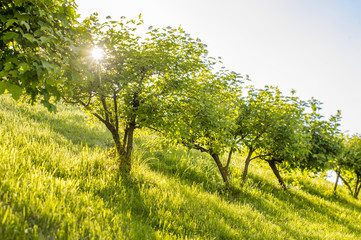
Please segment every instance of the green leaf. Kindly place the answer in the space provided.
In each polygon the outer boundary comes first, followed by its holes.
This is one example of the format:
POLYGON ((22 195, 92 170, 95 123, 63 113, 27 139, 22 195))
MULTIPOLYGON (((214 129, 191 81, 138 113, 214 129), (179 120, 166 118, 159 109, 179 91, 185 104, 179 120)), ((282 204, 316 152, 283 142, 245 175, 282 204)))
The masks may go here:
POLYGON ((42 43, 46 43, 50 42, 50 38, 45 36, 41 36, 40 39, 42 43))
POLYGON ((9 19, 6 24, 6 28, 8 28, 14 24, 14 23, 18 23, 18 20, 16 19, 9 19))
POLYGON ((19 37, 19 34, 15 32, 8 32, 3 35, 3 40, 6 41, 14 40, 19 37))
POLYGON ((20 24, 26 27, 27 31, 31 30, 30 29, 30 26, 27 22, 23 21, 20 21, 20 24))
POLYGON ((34 42, 36 41, 35 37, 31 34, 27 33, 22 36, 28 40, 33 43, 34 42))
POLYGON ((10 62, 6 62, 4 65, 4 69, 5 71, 9 71, 13 69, 13 65, 12 62, 8 61, 10 62))
POLYGON ((40 61, 42 62, 42 66, 48 70, 48 71, 52 71, 56 69, 57 68, 56 65, 53 64, 47 61, 40 61))
POLYGON ((22 62, 24 63, 20 63, 18 66, 19 71, 22 73, 26 72, 26 71, 30 70, 30 65, 26 63, 22 62))
POLYGON ((11 93, 13 98, 16 100, 18 100, 20 97, 22 93, 22 88, 16 85, 11 84, 6 82, 0 82, 0 92, 1 94, 5 92, 5 90, 7 90, 11 93))

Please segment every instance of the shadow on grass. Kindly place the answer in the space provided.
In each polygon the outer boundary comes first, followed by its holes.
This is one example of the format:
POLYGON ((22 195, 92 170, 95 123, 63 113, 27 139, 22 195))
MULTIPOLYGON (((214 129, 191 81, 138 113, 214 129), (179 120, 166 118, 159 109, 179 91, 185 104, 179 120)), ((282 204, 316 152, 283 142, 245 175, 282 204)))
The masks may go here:
MULTIPOLYGON (((121 225, 121 231, 127 239, 156 239, 155 231, 146 219, 149 215, 149 210, 146 206, 143 198, 141 195, 139 187, 139 183, 137 179, 131 177, 124 179, 117 173, 115 173, 110 181, 103 187, 97 190, 95 190, 94 195, 102 199, 105 204, 105 208, 109 209, 112 213, 114 215, 122 216, 124 221, 121 225)), ((82 191, 87 191, 86 189, 82 189, 82 191)))
POLYGON ((70 141, 75 145, 80 145, 84 146, 86 143, 89 148, 95 147, 106 148, 114 147, 113 145, 110 133, 104 128, 102 129, 89 127, 87 121, 84 116, 75 111, 71 112, 72 111, 64 109, 64 112, 55 113, 51 113, 45 109, 37 109, 30 111, 24 108, 21 108, 22 115, 36 122, 46 124, 53 131, 63 136, 70 141), (69 116, 65 116, 60 114, 65 114, 69 111, 69 116))
POLYGON ((299 181, 302 186, 302 191, 304 191, 310 194, 324 199, 332 202, 336 202, 344 207, 352 209, 350 210, 355 210, 361 212, 361 204, 356 204, 353 202, 338 195, 331 194, 331 192, 324 189, 318 188, 313 186, 309 181, 300 179, 299 181), (349 207, 352 206, 352 208, 349 207))
MULTIPOLYGON (((156 239, 155 231, 177 238, 187 237, 192 238, 196 236, 205 237, 217 236, 217 239, 238 239, 238 237, 231 234, 226 223, 220 223, 216 226, 221 229, 221 233, 215 233, 213 229, 206 227, 210 225, 209 216, 204 214, 204 209, 208 209, 214 212, 217 212, 218 218, 228 215, 229 213, 217 208, 216 204, 201 205, 203 206, 197 209, 188 207, 184 207, 179 211, 172 213, 179 216, 183 214, 194 218, 196 217, 199 223, 197 227, 203 229, 193 229, 182 226, 183 231, 180 231, 178 225, 183 223, 177 222, 177 218, 172 219, 168 219, 168 226, 166 223, 165 216, 162 216, 160 208, 166 207, 168 211, 174 210, 171 205, 164 205, 159 202, 155 202, 150 206, 145 203, 144 197, 140 191, 140 188, 152 188, 158 186, 146 183, 138 179, 132 178, 127 180, 123 180, 115 185, 111 184, 97 192, 97 196, 101 197, 106 204, 107 208, 112 209, 113 212, 125 215, 130 212, 131 221, 136 221, 135 225, 141 224, 147 228, 148 232, 140 231, 137 226, 137 234, 135 239, 156 239)), ((180 193, 190 200, 196 197, 195 193, 191 191, 187 191, 183 189, 180 193)), ((227 220, 234 223, 241 221, 236 217, 231 217, 227 220)), ((246 231, 241 235, 243 237, 252 238, 246 231)))
MULTIPOLYGON (((157 152, 151 160, 147 162, 148 167, 152 170, 173 178, 176 177, 189 185, 193 185, 193 183, 202 185, 205 190, 210 192, 214 192, 218 191, 222 192, 224 189, 223 183, 220 175, 211 159, 203 159, 201 160, 210 162, 206 164, 202 163, 203 167, 202 171, 199 170, 200 167, 195 165, 198 163, 191 163, 187 161, 183 162, 180 160, 175 159, 171 159, 165 154, 166 150, 161 152, 157 152)), ((146 158, 147 156, 143 156, 146 158)))
MULTIPOLYGON (((289 228, 286 223, 277 222, 276 210, 269 206, 265 200, 254 196, 246 191, 230 188, 226 193, 218 195, 219 199, 212 199, 208 201, 204 201, 198 197, 199 192, 191 190, 191 188, 180 188, 180 193, 190 201, 196 201, 197 203, 183 207, 181 211, 172 212, 173 214, 195 219, 199 223, 198 229, 188 229, 186 226, 183 233, 171 228, 164 230, 162 223, 163 216, 157 213, 157 209, 162 208, 161 204, 156 202, 152 205, 152 209, 146 204, 142 195, 139 189, 143 187, 147 188, 158 187, 151 184, 145 183, 141 180, 136 179, 132 179, 121 182, 117 185, 110 184, 96 193, 103 199, 107 207, 116 213, 126 214, 126 212, 131 212, 131 219, 148 226, 154 231, 162 231, 173 236, 187 235, 189 237, 193 237, 200 233, 204 236, 209 237, 215 237, 218 239, 239 239, 239 237, 247 239, 257 239, 261 237, 265 238, 269 237, 274 238, 281 233, 276 231, 270 233, 268 225, 277 225, 281 228, 284 235, 284 239, 291 237, 298 239, 305 239, 315 237, 304 232, 289 228), (232 194, 242 199, 246 200, 247 203, 239 204, 242 209, 242 205, 250 205, 256 215, 247 217, 233 214, 229 208, 222 207, 228 203, 232 194), (266 218, 262 222, 258 222, 258 218, 257 213, 266 218), (225 200, 224 205, 220 204, 220 200, 225 200), (149 218, 151 212, 153 212, 152 218, 149 218), (250 231, 250 227, 257 231, 250 231), (234 235, 235 230, 239 235, 234 235), (231 227, 234 231, 228 231, 231 227)), ((169 211, 173 211, 172 206, 166 205, 169 211)), ((274 191, 281 194, 282 190, 278 190, 274 191)), ((295 205, 301 208, 300 204, 295 205)))
MULTIPOLYGON (((160 153, 158 160, 147 163, 151 169, 170 177, 176 177, 180 178, 181 182, 190 186, 194 184, 201 185, 204 190, 210 193, 218 193, 221 198, 227 202, 232 202, 236 204, 246 204, 250 205, 279 227, 284 231, 289 233, 293 238, 312 238, 317 237, 311 233, 309 235, 302 233, 302 230, 292 230, 287 224, 287 220, 277 220, 276 213, 281 210, 274 207, 266 200, 255 196, 250 193, 250 188, 257 188, 264 193, 272 194, 273 198, 288 205, 291 209, 295 209, 299 217, 305 219, 308 223, 313 223, 315 219, 321 219, 324 217, 354 233, 361 233, 361 228, 357 227, 344 218, 337 217, 337 212, 343 209, 349 211, 361 211, 360 207, 350 202, 343 198, 335 198, 331 196, 327 196, 319 190, 316 190, 309 186, 304 191, 318 198, 337 203, 340 209, 329 205, 323 205, 318 202, 314 202, 295 191, 290 190, 285 192, 276 184, 269 182, 269 180, 250 174, 249 177, 253 183, 252 185, 247 185, 242 188, 237 186, 233 186, 226 188, 218 183, 213 181, 209 181, 206 174, 195 170, 191 168, 182 167, 172 160, 167 160, 160 153), (186 174, 181 172, 186 171, 186 174)), ((285 211, 283 214, 288 215, 285 211)))
MULTIPOLYGON (((336 216, 337 211, 340 211, 335 206, 331 206, 324 204, 321 202, 316 203, 312 201, 304 196, 303 197, 299 191, 294 191, 291 189, 284 191, 280 189, 276 189, 274 185, 264 179, 257 176, 251 176, 256 185, 264 192, 269 192, 272 188, 272 196, 282 202, 286 202, 292 209, 296 209, 297 212, 302 212, 302 210, 311 211, 315 212, 319 216, 312 216, 316 219, 325 215, 334 222, 347 228, 352 232, 356 232, 361 233, 361 227, 356 228, 350 225, 345 219, 341 219, 336 216)), ((331 196, 325 197, 323 193, 316 191, 311 191, 313 196, 330 202, 336 202, 337 206, 343 208, 351 212, 356 211, 360 211, 360 207, 342 198, 335 198, 331 196)), ((301 190, 308 193, 309 193, 306 188, 301 190)), ((309 217, 310 223, 314 220, 309 217)), ((258 201, 255 198, 254 201, 258 201)))

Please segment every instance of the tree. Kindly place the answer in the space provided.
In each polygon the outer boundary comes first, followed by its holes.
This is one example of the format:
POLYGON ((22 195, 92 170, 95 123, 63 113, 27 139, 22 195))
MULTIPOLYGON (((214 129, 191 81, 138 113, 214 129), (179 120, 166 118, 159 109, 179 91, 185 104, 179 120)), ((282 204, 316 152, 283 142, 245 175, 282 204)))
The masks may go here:
POLYGON ((163 116, 161 125, 157 126, 165 136, 185 146, 190 149, 195 149, 209 154, 215 162, 225 184, 228 185, 229 168, 233 151, 234 139, 233 133, 235 126, 235 120, 237 116, 238 103, 240 100, 242 77, 237 73, 226 70, 222 70, 214 74, 210 68, 209 70, 193 74, 193 82, 182 89, 178 92, 169 100, 165 103, 167 107, 167 114, 163 116), (222 164, 221 156, 227 150, 229 150, 227 162, 222 164))
POLYGON ((31 101, 35 100, 37 96, 41 95, 43 104, 50 109, 54 109, 54 106, 50 104, 49 100, 51 96, 60 98, 59 86, 61 78, 65 71, 70 71, 70 62, 73 58, 71 48, 73 37, 78 30, 74 27, 77 23, 76 18, 76 6, 74 1, 62 0, 2 0, 0 3, 0 93, 4 93, 5 90, 9 91, 16 100, 25 92, 25 94, 31 96, 31 101))
POLYGON ((251 87, 248 93, 241 105, 237 122, 237 129, 235 133, 238 145, 242 148, 246 149, 247 155, 244 169, 242 177, 242 183, 246 181, 250 162, 256 158, 267 161, 282 187, 286 190, 286 186, 278 170, 277 165, 282 163, 293 168, 299 165, 300 161, 307 152, 307 135, 302 131, 303 123, 303 113, 305 104, 293 96, 291 97, 283 96, 280 91, 276 88, 266 86, 265 89, 255 89, 251 87))
POLYGON ((323 117, 320 113, 322 103, 317 100, 313 98, 309 101, 309 105, 311 106, 312 112, 306 115, 305 128, 305 132, 310 135, 310 149, 309 153, 303 160, 300 166, 303 169, 316 173, 330 169, 335 169, 335 162, 342 152, 342 145, 341 132, 339 128, 340 124, 341 117, 341 113, 339 110, 336 115, 330 117, 328 121, 323 119, 323 117))
POLYGON ((344 155, 338 162, 341 172, 341 168, 347 177, 342 177, 342 179, 346 185, 349 189, 353 197, 357 199, 361 188, 361 135, 354 135, 346 139, 345 145, 346 149, 344 155), (352 190, 351 186, 352 182, 354 184, 354 188, 352 190))
POLYGON ((310 150, 306 157, 302 161, 299 168, 315 173, 325 172, 333 168, 336 173, 336 180, 334 188, 334 193, 336 193, 338 182, 341 175, 341 170, 339 166, 337 166, 338 159, 340 159, 344 151, 341 132, 339 128, 341 117, 341 112, 337 111, 335 115, 330 117, 329 120, 324 120, 324 118, 320 113, 322 103, 316 99, 312 98, 309 102, 312 112, 306 115, 305 130, 310 136, 310 150))
POLYGON ((112 21, 109 16, 107 21, 101 24, 97 21, 97 17, 93 16, 83 22, 92 29, 94 38, 92 41, 85 41, 84 44, 90 49, 96 46, 104 50, 104 58, 100 61, 95 61, 88 57, 82 60, 88 65, 88 72, 93 74, 83 73, 83 80, 76 83, 71 82, 64 87, 63 91, 70 94, 65 99, 69 102, 75 102, 80 104, 91 114, 103 123, 111 133, 120 159, 120 169, 122 173, 128 174, 131 170, 131 155, 133 147, 133 137, 135 129, 145 127, 151 127, 157 124, 167 109, 163 103, 172 97, 173 93, 192 83, 191 73, 208 66, 205 56, 207 51, 199 39, 193 39, 180 28, 176 29, 169 27, 162 29, 149 27, 143 38, 139 34, 144 21, 140 18, 136 21, 123 19, 119 21, 112 21))

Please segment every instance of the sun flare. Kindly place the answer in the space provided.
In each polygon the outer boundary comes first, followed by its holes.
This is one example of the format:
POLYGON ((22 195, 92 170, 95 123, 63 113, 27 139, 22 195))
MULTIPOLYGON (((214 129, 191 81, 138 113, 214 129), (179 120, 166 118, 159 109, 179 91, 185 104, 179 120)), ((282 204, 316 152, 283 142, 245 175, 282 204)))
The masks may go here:
POLYGON ((92 53, 91 54, 94 59, 99 61, 100 60, 103 58, 104 54, 104 52, 101 48, 95 47, 92 51, 92 53))

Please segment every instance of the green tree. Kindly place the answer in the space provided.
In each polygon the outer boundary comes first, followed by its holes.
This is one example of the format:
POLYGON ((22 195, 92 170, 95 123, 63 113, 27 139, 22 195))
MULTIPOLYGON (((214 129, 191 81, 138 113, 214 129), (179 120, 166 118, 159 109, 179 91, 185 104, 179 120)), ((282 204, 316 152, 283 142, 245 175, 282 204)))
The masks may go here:
POLYGON ((313 98, 308 102, 313 112, 307 114, 305 124, 305 130, 310 136, 310 150, 308 155, 304 158, 302 164, 299 166, 303 169, 317 173, 323 171, 335 168, 335 162, 336 160, 342 152, 342 145, 341 132, 339 128, 340 124, 341 117, 341 113, 339 110, 335 116, 331 116, 329 120, 324 120, 322 115, 320 113, 322 103, 317 100, 313 98))
POLYGON ((340 158, 338 162, 340 171, 344 172, 344 176, 340 175, 342 179, 346 185, 349 189, 354 198, 358 198, 359 193, 361 188, 361 136, 357 134, 352 136, 345 139, 345 152, 342 158, 340 158), (353 189, 350 185, 354 184, 353 189))
POLYGON ((293 168, 297 167, 304 156, 307 152, 307 135, 302 131, 304 120, 303 114, 305 103, 301 101, 296 97, 283 96, 280 91, 276 88, 266 86, 265 89, 255 89, 251 87, 240 108, 240 112, 237 121, 237 128, 236 133, 237 143, 241 148, 246 150, 247 154, 245 165, 242 177, 242 183, 246 181, 250 162, 255 159, 259 159, 267 161, 282 187, 286 190, 286 186, 278 170, 277 165, 283 163, 283 165, 293 168))
POLYGON ((312 112, 307 114, 306 117, 305 132, 310 135, 309 143, 310 143, 309 153, 301 162, 300 169, 315 173, 325 172, 333 169, 337 175, 334 190, 335 193, 336 191, 339 179, 341 177, 341 170, 337 163, 340 158, 341 158, 344 151, 344 147, 342 138, 342 134, 339 128, 341 117, 341 112, 339 111, 333 116, 326 120, 324 118, 320 113, 322 103, 313 98, 309 102, 312 112))
POLYGON ((192 83, 186 86, 175 94, 171 99, 167 101, 167 114, 162 117, 162 122, 158 129, 162 129, 163 134, 167 137, 174 140, 190 149, 195 149, 209 154, 215 162, 224 182, 228 185, 229 170, 233 149, 235 143, 233 133, 235 129, 235 121, 239 104, 241 91, 242 78, 239 74, 224 69, 217 73, 213 73, 211 69, 194 74, 192 83), (229 149, 228 158, 226 163, 222 163, 221 156, 229 149))
POLYGON ((70 61, 73 59, 71 50, 72 40, 78 30, 74 27, 77 23, 76 18, 76 6, 73 0, 2 0, 0 3, 0 93, 4 93, 5 90, 9 91, 16 100, 24 93, 31 97, 31 101, 35 100, 37 96, 41 95, 43 104, 51 110, 55 107, 49 103, 49 97, 54 96, 60 98, 59 87, 63 73, 70 70, 70 61))
POLYGON ((208 66, 205 56, 207 51, 199 39, 193 39, 180 28, 176 29, 169 27, 162 29, 149 27, 148 31, 141 37, 143 22, 141 18, 137 21, 129 20, 114 21, 110 19, 101 24, 93 16, 84 22, 92 29, 94 38, 92 41, 85 41, 83 47, 91 48, 98 47, 104 50, 104 59, 94 62, 89 56, 81 60, 88 66, 88 72, 93 74, 83 73, 83 80, 79 82, 71 82, 64 87, 63 91, 70 94, 66 101, 79 103, 91 114, 101 121, 111 133, 120 159, 120 169, 122 173, 129 173, 131 169, 131 155, 133 147, 133 139, 135 128, 150 127, 156 126, 167 109, 163 103, 172 96, 174 92, 192 83, 191 73, 208 66))

